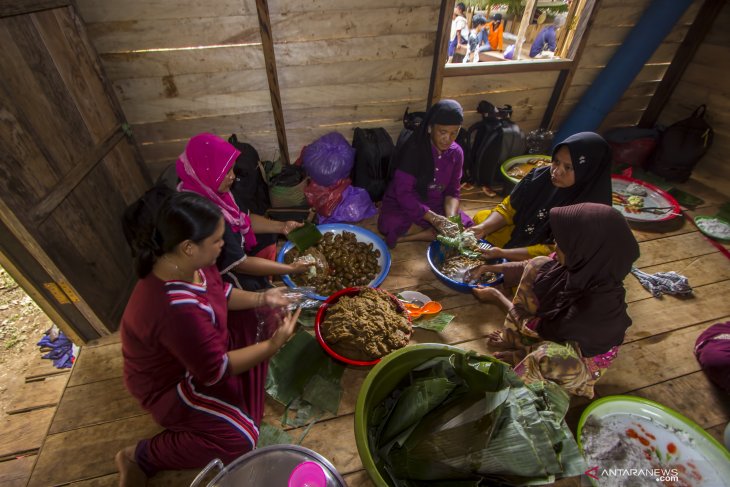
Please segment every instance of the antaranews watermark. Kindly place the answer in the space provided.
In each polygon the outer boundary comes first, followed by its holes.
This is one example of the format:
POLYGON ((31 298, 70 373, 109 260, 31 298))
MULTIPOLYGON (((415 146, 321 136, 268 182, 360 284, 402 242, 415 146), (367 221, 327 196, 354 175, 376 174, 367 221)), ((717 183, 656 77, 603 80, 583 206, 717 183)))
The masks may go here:
POLYGON ((641 477, 653 479, 658 482, 679 482, 679 470, 674 468, 632 469, 613 468, 605 469, 596 466, 584 472, 585 475, 595 480, 599 480, 603 477, 619 477, 623 478, 634 477, 641 477))

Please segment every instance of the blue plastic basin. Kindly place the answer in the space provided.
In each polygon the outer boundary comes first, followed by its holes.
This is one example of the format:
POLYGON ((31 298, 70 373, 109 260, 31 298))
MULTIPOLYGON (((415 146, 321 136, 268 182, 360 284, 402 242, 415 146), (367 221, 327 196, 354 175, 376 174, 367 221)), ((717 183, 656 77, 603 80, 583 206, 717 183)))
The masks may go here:
MULTIPOLYGON (((441 242, 434 240, 429 246, 427 250, 427 259, 432 271, 437 277, 441 281, 450 288, 463 293, 470 293, 473 288, 477 287, 477 285, 460 282, 450 278, 444 274, 439 270, 444 260, 444 251, 441 242)), ((493 286, 503 282, 503 274, 497 274, 497 280, 485 286, 493 286)), ((503 263, 508 260, 502 258, 500 259, 493 259, 487 263, 494 264, 503 263)), ((487 242, 483 240, 481 242, 487 242)))
MULTIPOLYGON (((381 271, 375 277, 367 286, 370 287, 378 287, 386 278, 391 266, 391 256, 388 248, 384 241, 376 234, 366 229, 354 225, 346 224, 325 224, 316 226, 322 234, 329 233, 340 234, 346 231, 354 233, 358 242, 372 243, 374 249, 380 250, 380 256, 377 261, 381 271)), ((277 262, 283 263, 286 253, 294 247, 293 242, 287 242, 281 249, 277 256, 277 262)), ((282 280, 287 286, 293 289, 298 288, 288 275, 283 275, 282 280)), ((329 297, 311 293, 305 293, 312 298, 324 301, 329 297)))

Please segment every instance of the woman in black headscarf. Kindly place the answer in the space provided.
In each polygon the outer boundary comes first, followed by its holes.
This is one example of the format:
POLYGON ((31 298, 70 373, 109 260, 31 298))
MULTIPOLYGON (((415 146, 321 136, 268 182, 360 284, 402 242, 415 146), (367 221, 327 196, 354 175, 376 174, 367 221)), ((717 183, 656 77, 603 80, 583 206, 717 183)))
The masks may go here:
POLYGON ((488 240, 494 247, 486 252, 488 258, 505 258, 515 261, 522 260, 541 255, 548 255, 553 252, 552 236, 548 215, 552 208, 586 202, 591 202, 611 205, 611 181, 610 172, 611 150, 607 142, 598 134, 591 132, 582 132, 569 137, 554 148, 551 166, 534 169, 519 182, 510 195, 492 210, 484 210, 475 215, 474 220, 476 224, 472 229, 476 236, 488 240))
POLYGON ((463 151, 455 141, 463 120, 463 110, 455 100, 440 100, 429 109, 424 120, 402 148, 394 155, 395 172, 383 198, 378 221, 379 231, 384 234, 388 245, 392 248, 397 242, 421 240, 430 241, 435 235, 432 226, 442 232, 453 225, 446 217, 460 215, 465 227, 474 224, 468 216, 459 210, 460 185, 463 163, 463 151), (421 227, 406 235, 414 224, 421 227))
POLYGON ((632 323, 627 311, 623 281, 630 271, 632 264, 639 256, 639 247, 624 217, 610 206, 591 202, 551 209, 549 218, 557 246, 557 259, 541 256, 528 261, 482 266, 478 271, 504 272, 506 286, 520 284, 512 302, 495 288, 477 288, 474 293, 479 300, 500 305, 507 313, 503 329, 490 335, 487 344, 502 350, 494 355, 515 365, 515 371, 527 382, 546 380, 555 381, 571 394, 593 397, 593 386, 617 354, 627 329, 632 323))

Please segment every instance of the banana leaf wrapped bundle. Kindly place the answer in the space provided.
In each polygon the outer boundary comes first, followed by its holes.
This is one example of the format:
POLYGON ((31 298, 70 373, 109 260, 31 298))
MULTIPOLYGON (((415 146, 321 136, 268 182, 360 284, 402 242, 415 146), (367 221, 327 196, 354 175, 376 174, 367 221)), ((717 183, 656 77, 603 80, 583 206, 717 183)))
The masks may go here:
POLYGON ((564 420, 570 397, 556 385, 550 382, 525 385, 509 366, 491 357, 455 354, 429 360, 414 369, 372 413, 368 433, 368 444, 375 459, 389 475, 391 485, 401 487, 448 485, 452 486, 507 485, 536 485, 550 483, 559 478, 579 475, 586 470, 585 463, 573 436, 564 420))

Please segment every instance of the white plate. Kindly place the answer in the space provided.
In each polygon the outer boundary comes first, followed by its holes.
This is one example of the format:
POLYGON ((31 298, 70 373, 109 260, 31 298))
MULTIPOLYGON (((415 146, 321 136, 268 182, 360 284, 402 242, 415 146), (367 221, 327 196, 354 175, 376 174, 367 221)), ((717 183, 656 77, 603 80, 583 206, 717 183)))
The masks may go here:
POLYGON ((669 220, 681 215, 681 208, 675 199, 663 190, 643 181, 638 180, 618 175, 612 175, 612 191, 618 193, 624 194, 627 187, 632 183, 643 187, 646 191, 643 207, 650 208, 664 208, 671 207, 671 210, 655 213, 644 211, 637 213, 630 213, 626 211, 624 206, 614 204, 613 207, 621 212, 627 220, 638 222, 657 222, 669 220))
POLYGON ((425 304, 426 303, 432 301, 428 296, 420 292, 407 290, 408 291, 402 291, 397 294, 404 300, 408 301, 412 301, 416 300, 421 302, 425 304))
MULTIPOLYGON (((632 442, 644 451, 650 454, 654 464, 659 458, 660 468, 671 469, 681 465, 692 479, 691 487, 717 487, 730 484, 730 453, 697 424, 673 410, 655 402, 632 396, 612 396, 596 400, 585 410, 578 425, 578 440, 582 450, 582 434, 585 421, 591 417, 613 424, 616 428, 616 435, 620 435, 628 442, 632 442), (697 472, 701 478, 691 477, 697 472)), ((604 470, 611 467, 607 465, 588 465, 589 469, 599 467, 592 473, 609 481, 611 473, 604 470)), ((637 485, 640 480, 649 480, 637 478, 637 485)), ((600 479, 595 485, 601 485, 600 479)))

